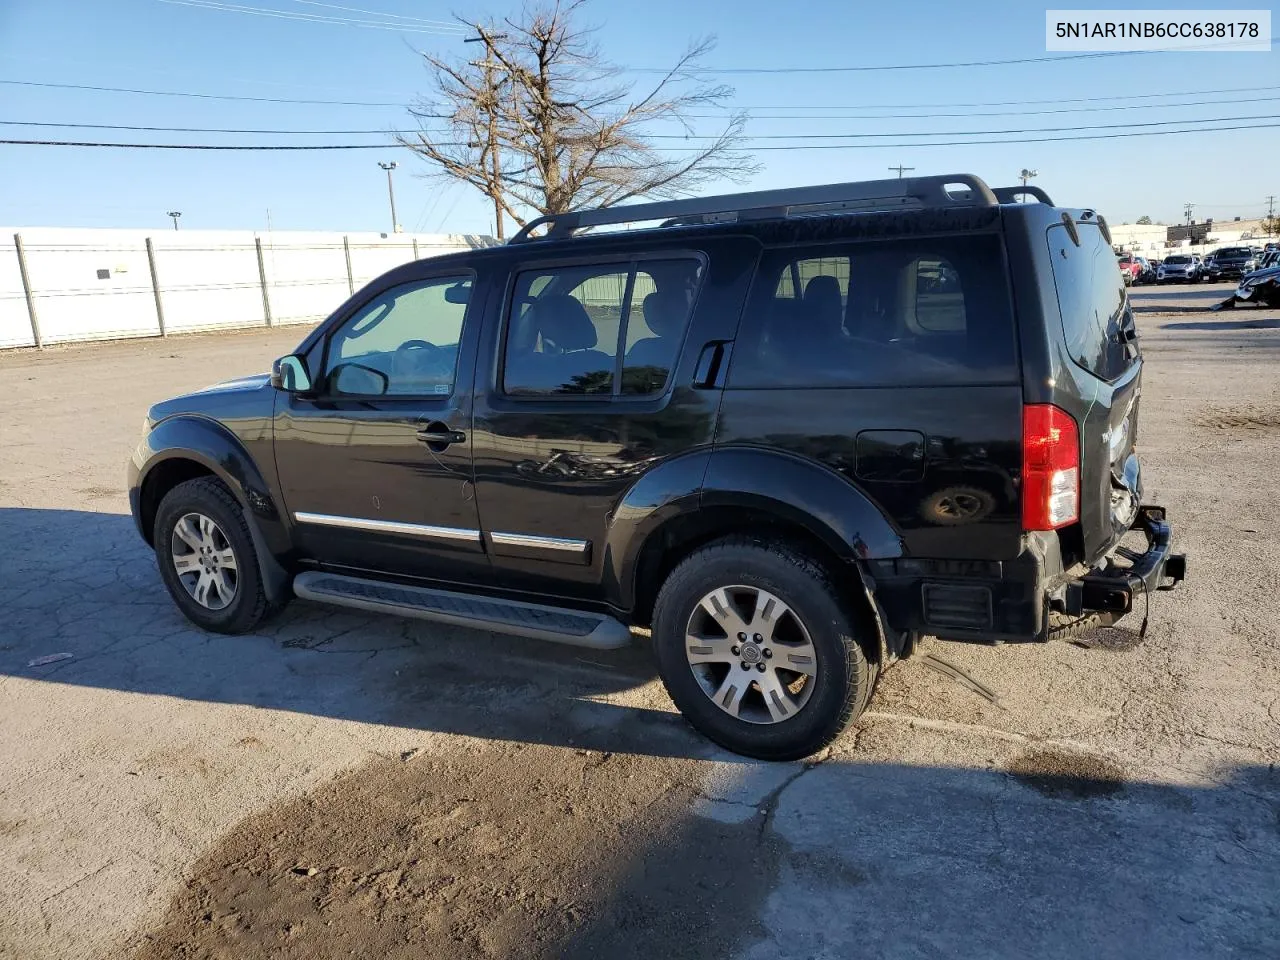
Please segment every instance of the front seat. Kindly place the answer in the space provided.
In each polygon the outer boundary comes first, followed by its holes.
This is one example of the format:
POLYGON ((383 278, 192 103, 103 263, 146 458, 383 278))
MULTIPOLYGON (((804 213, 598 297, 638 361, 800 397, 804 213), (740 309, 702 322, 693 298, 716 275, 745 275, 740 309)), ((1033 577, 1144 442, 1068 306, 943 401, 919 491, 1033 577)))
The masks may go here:
POLYGON ((564 293, 541 297, 532 306, 532 326, 542 337, 542 352, 527 354, 520 359, 516 383, 508 376, 508 383, 515 387, 538 392, 610 392, 614 358, 596 349, 597 331, 583 305, 575 298, 564 293), (584 380, 588 374, 608 374, 584 380))

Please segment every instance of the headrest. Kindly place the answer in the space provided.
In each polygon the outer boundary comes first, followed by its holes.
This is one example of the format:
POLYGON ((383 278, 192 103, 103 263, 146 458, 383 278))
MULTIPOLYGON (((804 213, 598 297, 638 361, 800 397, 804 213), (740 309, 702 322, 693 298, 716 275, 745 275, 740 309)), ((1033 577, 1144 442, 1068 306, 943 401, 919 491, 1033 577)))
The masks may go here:
POLYGON ((836 277, 825 275, 818 275, 809 280, 804 290, 804 301, 827 305, 833 302, 837 304, 841 303, 839 283, 836 277))
POLYGON ((681 291, 668 290, 651 293, 645 297, 642 306, 645 323, 653 333, 660 337, 674 336, 680 334, 688 309, 687 299, 681 291))
POLYGON ((575 298, 566 294, 555 294, 541 297, 533 305, 534 317, 534 327, 547 339, 564 351, 595 348, 597 341, 596 329, 582 304, 575 298))

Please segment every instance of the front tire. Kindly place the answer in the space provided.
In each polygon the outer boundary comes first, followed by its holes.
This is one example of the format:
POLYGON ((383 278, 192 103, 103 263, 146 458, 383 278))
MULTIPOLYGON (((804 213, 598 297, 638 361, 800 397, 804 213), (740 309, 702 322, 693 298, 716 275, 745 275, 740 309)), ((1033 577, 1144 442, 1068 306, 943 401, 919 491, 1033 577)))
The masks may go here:
POLYGON ((673 571, 661 588, 655 607, 652 634, 662 681, 678 709, 699 732, 734 753, 766 760, 793 760, 811 755, 831 743, 865 708, 876 674, 859 641, 868 642, 859 619, 844 601, 826 569, 811 557, 789 546, 747 537, 734 537, 712 543, 689 556, 673 571))
POLYGON ((264 590, 257 555, 241 506, 224 484, 212 477, 201 477, 177 485, 164 496, 157 511, 152 540, 161 577, 179 610, 193 623, 208 631, 230 634, 248 633, 272 611, 264 590))

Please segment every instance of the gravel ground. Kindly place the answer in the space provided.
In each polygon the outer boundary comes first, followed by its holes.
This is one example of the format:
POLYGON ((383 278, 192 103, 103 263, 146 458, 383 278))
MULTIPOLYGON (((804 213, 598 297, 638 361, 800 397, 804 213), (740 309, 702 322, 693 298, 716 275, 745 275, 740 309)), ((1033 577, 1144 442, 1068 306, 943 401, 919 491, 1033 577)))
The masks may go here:
POLYGON ((1140 437, 1150 500, 1167 506, 1192 572, 1180 592, 1153 597, 1148 636, 1114 630, 1082 644, 992 648, 933 642, 885 675, 859 727, 807 764, 754 764, 713 749, 685 728, 658 685, 643 641, 610 655, 298 604, 258 635, 230 639, 199 634, 176 614, 127 515, 122 468, 149 402, 194 386, 262 369, 301 337, 299 329, 93 345, 0 355, 9 412, 0 435, 0 958, 519 957, 1273 957, 1280 954, 1280 538, 1273 497, 1280 452, 1280 316, 1275 311, 1177 312, 1166 288, 1133 290, 1147 359, 1140 437), (949 663, 996 693, 994 703, 940 671, 949 663))

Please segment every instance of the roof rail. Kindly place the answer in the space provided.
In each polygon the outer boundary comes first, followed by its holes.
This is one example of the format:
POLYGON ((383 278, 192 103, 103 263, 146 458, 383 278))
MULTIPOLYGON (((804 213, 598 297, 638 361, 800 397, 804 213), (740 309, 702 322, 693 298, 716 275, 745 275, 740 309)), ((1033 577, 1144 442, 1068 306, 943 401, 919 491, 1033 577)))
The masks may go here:
POLYGON ((876 211, 938 207, 995 206, 1001 201, 981 179, 971 174, 943 175, 813 186, 626 205, 548 215, 529 222, 509 242, 515 243, 538 239, 559 239, 573 236, 580 228, 648 221, 667 221, 670 225, 728 221, 733 213, 737 220, 774 218, 854 211, 876 211), (546 226, 545 236, 533 238, 532 231, 546 226))
POLYGON ((1017 198, 1021 196, 1031 196, 1041 203, 1052 206, 1054 205, 1048 194, 1041 188, 1030 185, 993 188, 994 194, 1001 203, 1013 203, 1018 202, 1017 198))

